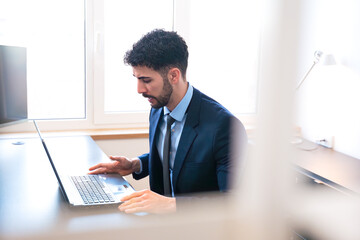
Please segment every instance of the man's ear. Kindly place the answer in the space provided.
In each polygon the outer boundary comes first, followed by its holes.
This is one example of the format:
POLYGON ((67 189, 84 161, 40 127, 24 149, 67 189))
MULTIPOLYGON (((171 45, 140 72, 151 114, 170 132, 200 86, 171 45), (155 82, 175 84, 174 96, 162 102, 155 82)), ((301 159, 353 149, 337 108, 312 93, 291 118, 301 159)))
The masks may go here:
POLYGON ((181 77, 181 73, 179 69, 177 68, 171 68, 168 73, 168 78, 171 84, 175 84, 179 81, 181 77))

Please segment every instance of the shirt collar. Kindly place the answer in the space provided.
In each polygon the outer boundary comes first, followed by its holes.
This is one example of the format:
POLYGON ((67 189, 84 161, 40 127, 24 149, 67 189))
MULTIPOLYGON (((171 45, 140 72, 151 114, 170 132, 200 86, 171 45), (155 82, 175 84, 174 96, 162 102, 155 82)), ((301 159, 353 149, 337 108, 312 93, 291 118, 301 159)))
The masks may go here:
POLYGON ((193 87, 192 87, 189 82, 187 91, 185 95, 178 105, 175 108, 172 112, 165 106, 164 109, 164 115, 165 115, 169 113, 171 114, 169 115, 177 121, 182 121, 185 115, 193 94, 193 87))

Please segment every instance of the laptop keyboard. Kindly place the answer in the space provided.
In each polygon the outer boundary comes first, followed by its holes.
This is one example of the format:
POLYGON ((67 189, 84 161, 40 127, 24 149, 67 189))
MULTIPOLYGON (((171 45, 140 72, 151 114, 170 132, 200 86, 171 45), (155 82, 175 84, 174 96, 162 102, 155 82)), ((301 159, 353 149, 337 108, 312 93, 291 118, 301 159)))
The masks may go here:
POLYGON ((113 197, 110 193, 106 193, 104 190, 105 187, 101 180, 100 180, 98 176, 94 175, 86 175, 82 176, 72 176, 71 178, 79 192, 85 204, 95 204, 108 203, 115 202, 114 198, 113 197))

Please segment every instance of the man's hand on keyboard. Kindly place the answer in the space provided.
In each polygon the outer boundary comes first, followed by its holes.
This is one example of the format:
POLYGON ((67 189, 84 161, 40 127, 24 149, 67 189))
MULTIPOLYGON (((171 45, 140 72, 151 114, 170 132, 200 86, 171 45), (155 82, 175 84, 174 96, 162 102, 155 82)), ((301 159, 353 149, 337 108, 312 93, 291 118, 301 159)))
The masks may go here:
POLYGON ((89 174, 96 174, 113 173, 117 173, 123 176, 125 176, 130 174, 134 172, 138 172, 140 169, 140 161, 138 158, 132 159, 131 160, 125 157, 121 156, 110 156, 111 162, 105 163, 100 163, 96 165, 89 168, 89 174))

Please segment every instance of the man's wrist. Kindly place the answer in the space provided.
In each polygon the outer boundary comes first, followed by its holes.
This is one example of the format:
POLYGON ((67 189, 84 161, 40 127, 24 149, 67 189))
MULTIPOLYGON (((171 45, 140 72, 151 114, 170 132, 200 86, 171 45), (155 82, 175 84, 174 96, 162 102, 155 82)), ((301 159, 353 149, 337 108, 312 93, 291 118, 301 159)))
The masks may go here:
POLYGON ((132 170, 134 173, 142 171, 141 170, 140 159, 138 158, 133 158, 131 161, 132 166, 132 170))

